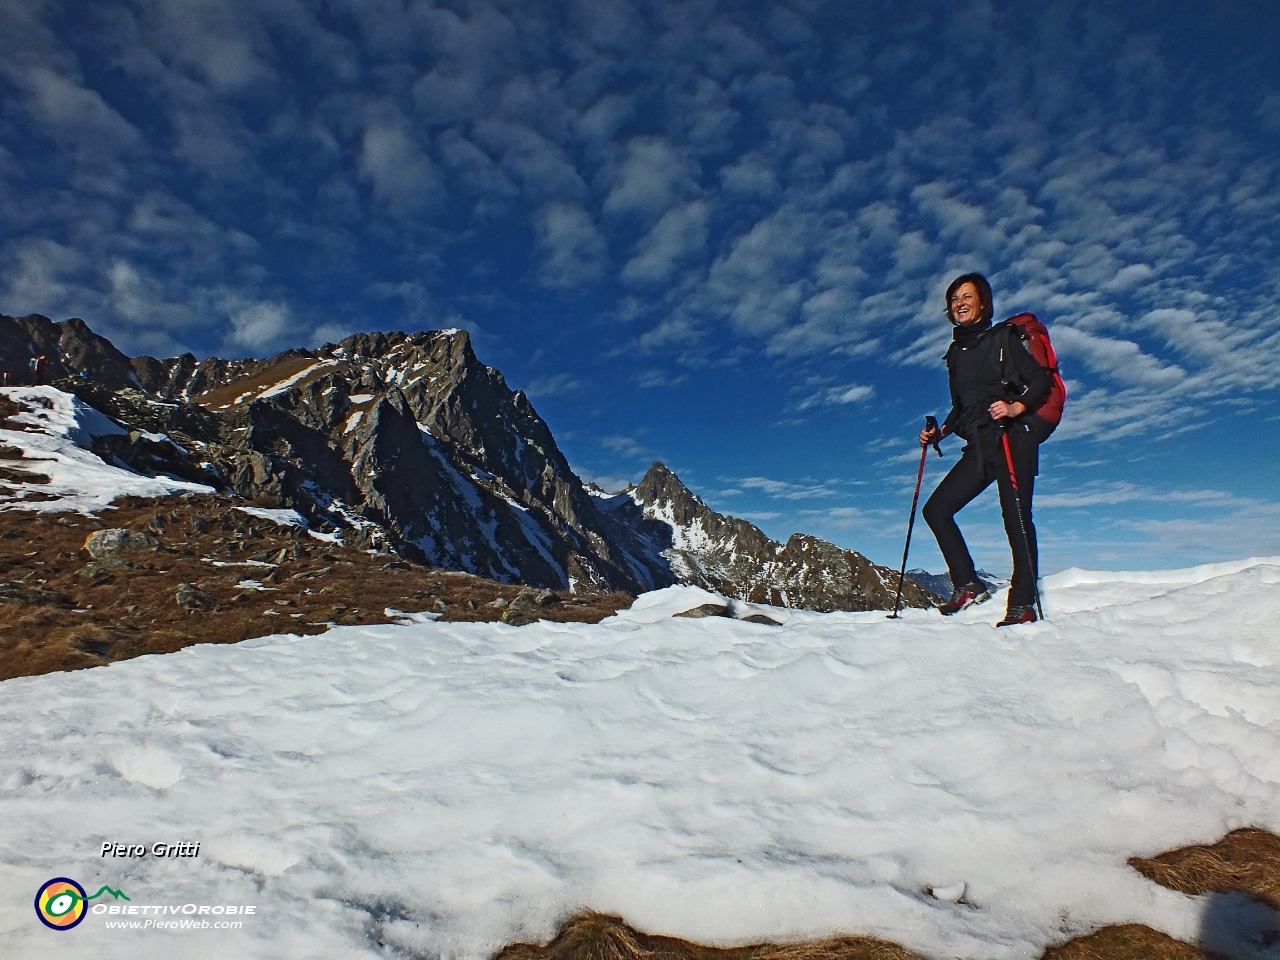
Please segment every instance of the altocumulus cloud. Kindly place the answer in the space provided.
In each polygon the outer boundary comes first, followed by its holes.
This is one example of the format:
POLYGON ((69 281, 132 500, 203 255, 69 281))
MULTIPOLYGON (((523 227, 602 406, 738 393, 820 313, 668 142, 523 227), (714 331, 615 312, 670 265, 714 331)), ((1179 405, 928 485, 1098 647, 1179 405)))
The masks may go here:
POLYGON ((556 287, 577 287, 598 277, 603 271, 607 253, 605 242, 588 213, 579 205, 563 202, 553 202, 542 210, 538 224, 538 239, 544 258, 541 268, 541 279, 546 285, 556 287))
POLYGON ((377 122, 364 131, 359 165, 362 176, 371 183, 374 196, 394 210, 415 212, 438 197, 442 189, 441 178, 433 163, 408 133, 397 126, 377 122))
MULTIPOLYGON (((630 364, 618 381, 705 399, 710 369, 763 370, 789 380, 774 408, 821 409, 867 434, 866 402, 934 396, 948 334, 940 303, 949 276, 976 268, 993 279, 999 315, 1030 308, 1052 323, 1073 400, 1055 442, 1114 440, 1222 423, 1232 405, 1268 405, 1280 388, 1280 321, 1275 223, 1280 222, 1280 102, 1270 56, 1234 56, 1252 40, 1273 50, 1275 4, 1247 2, 1208 21, 1190 0, 1101 8, 1088 0, 1055 0, 1035 8, 1008 0, 747 3, 608 0, 563 5, 477 0, 460 7, 335 0, 323 4, 190 0, 20 0, 0 8, 0 311, 84 317, 128 352, 266 352, 362 329, 441 325, 460 315, 519 360, 554 342, 572 345, 553 367, 570 381, 599 382, 595 357, 630 364)), ((555 406, 556 376, 541 370, 523 375, 555 406)), ((645 423, 601 425, 598 436, 638 436, 645 423)))
MULTIPOLYGON (((900 30, 898 4, 869 4, 854 17, 838 3, 636 6, 623 0, 564 7, 478 1, 462 12, 426 3, 377 9, 342 0, 324 6, 165 1, 79 5, 6 5, 3 76, 16 100, 9 109, 4 296, 8 309, 95 308, 95 320, 129 343, 143 337, 136 291, 149 290, 159 306, 186 300, 203 320, 172 331, 195 347, 269 342, 241 334, 245 321, 216 307, 228 282, 250 301, 288 305, 291 328, 313 329, 377 311, 366 297, 378 284, 424 283, 444 313, 484 300, 498 311, 536 284, 553 298, 590 288, 607 303, 627 286, 646 291, 635 345, 657 352, 735 336, 799 363, 840 355, 856 366, 872 353, 908 367, 934 361, 937 278, 968 265, 989 271, 1005 304, 1034 306, 1080 332, 1066 347, 1084 363, 1082 391, 1137 387, 1154 395, 1184 377, 1246 390, 1275 388, 1274 363, 1260 362, 1255 376, 1217 377, 1223 357, 1189 350, 1199 331, 1230 341, 1243 328, 1276 333, 1270 285, 1245 279, 1266 262, 1267 227, 1280 213, 1275 156, 1221 119, 1190 68, 1118 19, 1065 0, 1047 17, 1026 17, 1015 4, 916 2, 917 33, 900 30), (198 250, 147 246, 124 212, 145 191, 216 226, 198 250), (1193 311, 1189 331, 1173 343, 1128 319, 1161 308, 1193 311), (111 298, 106 252, 126 251, 141 279, 127 304, 111 298), (52 257, 38 278, 31 265, 36 240, 69 246, 85 260, 52 257), (1203 278, 1230 275, 1232 299, 1205 311, 1203 278), (29 133, 53 139, 56 156, 41 169, 29 133), (1131 344, 1138 366, 1103 356, 1131 344)), ((1263 90, 1251 107, 1254 126, 1274 126, 1276 92, 1263 90)), ((1255 346, 1274 358, 1277 345, 1265 334, 1255 346)))
POLYGON ((876 391, 873 386, 857 383, 828 388, 801 401, 797 406, 798 411, 821 405, 840 405, 857 403, 870 399, 876 391))

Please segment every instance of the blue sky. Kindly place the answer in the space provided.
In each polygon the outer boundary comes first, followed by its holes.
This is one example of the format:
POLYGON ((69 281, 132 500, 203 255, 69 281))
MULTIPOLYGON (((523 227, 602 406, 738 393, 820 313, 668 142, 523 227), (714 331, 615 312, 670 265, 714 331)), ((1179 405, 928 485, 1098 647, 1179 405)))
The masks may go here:
MULTIPOLYGON (((791 2, 406 2, 402 0, 132 0, 125 2, 6 0, 0 7, 0 313, 82 317, 129 353, 259 356, 371 329, 468 328, 481 358, 528 392, 580 475, 614 488, 662 459, 714 508, 753 520, 778 539, 798 530, 818 534, 897 567, 919 452, 913 438, 926 414, 946 414, 942 293, 951 276, 976 268, 992 278, 999 316, 1028 308, 1049 322, 1071 393, 1063 426, 1043 449, 1037 511, 1045 573, 1068 566, 1159 567, 1280 551, 1280 188, 1280 4, 1258 2, 791 2)), ((978 564, 1001 573, 1009 564, 992 493, 963 514, 978 564)), ((913 545, 913 563, 941 570, 941 559, 923 526, 913 545)), ((955 445, 928 463, 926 490, 958 454, 955 445)))

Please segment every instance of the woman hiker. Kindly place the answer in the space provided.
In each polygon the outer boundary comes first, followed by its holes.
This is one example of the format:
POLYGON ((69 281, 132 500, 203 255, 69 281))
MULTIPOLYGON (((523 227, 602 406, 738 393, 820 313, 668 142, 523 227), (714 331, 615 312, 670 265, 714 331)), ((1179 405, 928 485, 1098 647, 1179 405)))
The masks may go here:
POLYGON ((1035 621, 1037 551, 1035 527, 1032 521, 1032 492, 1038 469, 1038 447, 1055 427, 1029 412, 1050 393, 1053 376, 1030 355, 1018 336, 1009 336, 1007 324, 992 328, 993 298, 987 278, 973 272, 956 278, 946 291, 946 313, 953 326, 953 341, 946 356, 952 402, 951 411, 939 429, 921 431, 920 442, 929 445, 953 433, 966 441, 960 460, 941 481, 923 509, 923 516, 934 534, 946 562, 954 589, 951 599, 939 609, 948 616, 991 596, 979 578, 962 534, 953 517, 995 481, 1013 558, 1013 571, 1006 615, 998 627, 1035 621), (1016 480, 1016 492, 1010 477, 1010 458, 1016 480))

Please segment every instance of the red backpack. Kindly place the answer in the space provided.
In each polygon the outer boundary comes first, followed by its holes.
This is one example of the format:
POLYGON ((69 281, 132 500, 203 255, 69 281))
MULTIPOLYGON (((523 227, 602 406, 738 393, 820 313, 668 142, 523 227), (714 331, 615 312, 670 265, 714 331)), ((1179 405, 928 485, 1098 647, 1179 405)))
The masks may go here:
POLYGON ((1026 349, 1039 364, 1052 374, 1053 384, 1048 394, 1032 412, 1056 428, 1061 419, 1067 395, 1065 384, 1060 374, 1056 357, 1045 325, 1032 313, 1023 312, 1009 318, 999 325, 1007 327, 1010 333, 1020 337, 1026 349))

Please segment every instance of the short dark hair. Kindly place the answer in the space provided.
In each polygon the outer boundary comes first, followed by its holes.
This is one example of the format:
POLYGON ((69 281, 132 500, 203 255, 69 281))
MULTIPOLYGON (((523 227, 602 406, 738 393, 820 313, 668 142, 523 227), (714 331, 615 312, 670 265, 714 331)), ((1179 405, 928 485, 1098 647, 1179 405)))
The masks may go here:
POLYGON ((945 314, 954 325, 956 321, 951 311, 951 300, 953 295, 958 288, 966 283, 972 283, 978 291, 982 308, 982 320, 991 320, 994 315, 992 290, 988 281, 983 275, 976 273, 968 273, 955 278, 948 287, 945 296, 945 314))

